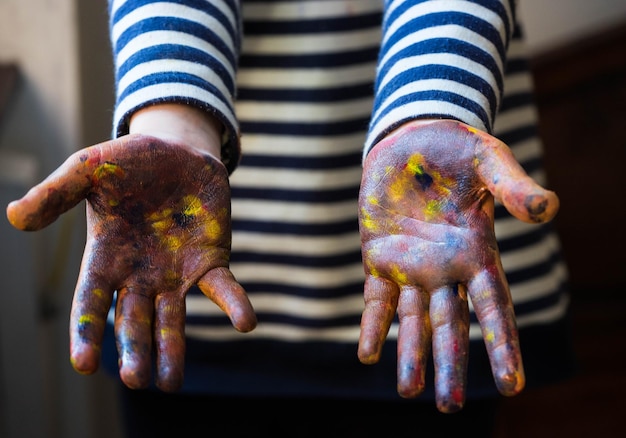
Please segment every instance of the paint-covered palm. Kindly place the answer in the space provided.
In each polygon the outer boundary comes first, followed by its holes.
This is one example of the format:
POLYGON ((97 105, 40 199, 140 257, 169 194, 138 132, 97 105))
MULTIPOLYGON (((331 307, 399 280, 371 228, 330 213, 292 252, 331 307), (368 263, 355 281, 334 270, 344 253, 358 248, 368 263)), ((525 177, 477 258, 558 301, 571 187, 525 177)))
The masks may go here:
POLYGON ((230 191, 227 171, 219 161, 194 149, 145 136, 131 135, 83 149, 72 155, 49 177, 7 208, 8 219, 17 229, 38 230, 50 224, 60 215, 86 198, 87 204, 87 241, 74 297, 70 321, 71 360, 76 370, 83 373, 91 373, 97 370, 105 321, 114 296, 117 290, 115 328, 120 361, 120 377, 131 388, 145 387, 150 383, 152 356, 156 356, 156 385, 166 391, 176 390, 182 384, 185 347, 184 330, 186 293, 194 283, 225 311, 238 331, 247 332, 256 326, 256 317, 248 298, 229 270, 230 242, 230 191))
POLYGON ((406 124, 379 143, 366 158, 359 201, 359 217, 364 265, 366 273, 365 300, 358 354, 363 363, 376 363, 396 312, 399 318, 398 347, 398 393, 404 397, 417 397, 424 389, 427 360, 432 351, 435 367, 435 389, 438 409, 443 412, 453 412, 462 408, 464 401, 469 342, 469 298, 477 315, 490 359, 496 385, 503 395, 513 395, 522 391, 525 381, 513 307, 494 232, 494 195, 515 217, 527 222, 539 223, 551 220, 558 210, 558 199, 554 193, 539 186, 523 171, 506 145, 493 137, 458 122, 442 121, 417 121, 406 124))

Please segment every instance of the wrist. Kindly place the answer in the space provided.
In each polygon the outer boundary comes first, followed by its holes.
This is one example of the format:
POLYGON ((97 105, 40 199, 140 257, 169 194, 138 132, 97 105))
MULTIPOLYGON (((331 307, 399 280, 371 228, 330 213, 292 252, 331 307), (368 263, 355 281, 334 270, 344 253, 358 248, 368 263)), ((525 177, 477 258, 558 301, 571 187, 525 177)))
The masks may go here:
POLYGON ((202 151, 211 155, 220 160, 221 142, 223 126, 217 119, 208 113, 192 106, 173 103, 165 103, 144 107, 132 115, 129 125, 129 133, 148 135, 188 146, 202 151))

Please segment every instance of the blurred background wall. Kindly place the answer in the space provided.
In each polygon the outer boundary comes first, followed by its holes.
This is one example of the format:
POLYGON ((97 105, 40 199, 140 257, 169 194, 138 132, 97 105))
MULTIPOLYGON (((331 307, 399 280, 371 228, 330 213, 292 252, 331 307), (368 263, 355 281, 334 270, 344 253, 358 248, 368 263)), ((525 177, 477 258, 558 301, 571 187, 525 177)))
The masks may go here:
MULTIPOLYGON (((113 99, 112 74, 107 31, 106 0, 0 0, 0 188, 0 202, 3 207, 53 170, 74 150, 109 138, 113 99)), ((0 219, 0 438, 100 438, 119 437, 118 420, 111 381, 100 373, 90 377, 80 376, 71 369, 68 358, 67 322, 72 294, 84 243, 83 210, 79 207, 42 232, 24 233, 13 230, 5 219, 0 219)), ((520 0, 532 56, 541 59, 585 40, 626 25, 626 0, 520 0)))

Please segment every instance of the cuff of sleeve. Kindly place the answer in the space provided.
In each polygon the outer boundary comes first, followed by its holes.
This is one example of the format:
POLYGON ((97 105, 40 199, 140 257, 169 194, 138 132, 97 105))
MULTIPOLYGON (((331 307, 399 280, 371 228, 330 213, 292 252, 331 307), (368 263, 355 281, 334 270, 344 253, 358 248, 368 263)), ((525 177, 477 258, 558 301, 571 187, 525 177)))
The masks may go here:
POLYGON ((132 105, 124 105, 124 101, 117 105, 116 111, 114 117, 113 137, 116 138, 128 134, 129 130, 129 122, 132 114, 143 108, 153 105, 164 103, 180 103, 190 105, 208 112, 221 121, 225 128, 222 138, 221 155, 221 160, 230 175, 237 167, 241 158, 240 130, 235 118, 233 110, 223 111, 222 105, 212 105, 206 102, 180 96, 172 96, 156 98, 132 105))

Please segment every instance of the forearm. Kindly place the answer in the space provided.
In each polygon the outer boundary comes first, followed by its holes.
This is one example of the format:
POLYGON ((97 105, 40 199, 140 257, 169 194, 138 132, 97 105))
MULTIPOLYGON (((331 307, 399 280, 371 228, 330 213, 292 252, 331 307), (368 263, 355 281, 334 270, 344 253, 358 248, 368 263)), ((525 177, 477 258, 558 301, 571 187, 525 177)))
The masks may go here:
POLYGON ((491 132, 494 119, 501 99, 506 50, 513 28, 513 1, 487 0, 476 2, 450 0, 418 2, 411 1, 403 2, 392 1, 387 2, 383 24, 383 37, 375 87, 375 99, 373 113, 364 153, 367 154, 372 147, 394 129, 406 122, 417 119, 455 119, 487 132, 491 132))
POLYGON ((239 2, 231 0, 220 0, 199 3, 193 2, 152 2, 129 0, 118 7, 118 3, 110 0, 110 29, 115 64, 116 94, 117 98, 114 119, 114 135, 119 136, 130 132, 130 120, 137 111, 156 105, 167 104, 188 105, 204 112, 222 124, 221 152, 218 154, 231 173, 239 162, 239 127, 234 114, 235 74, 240 41, 240 30, 239 2))

